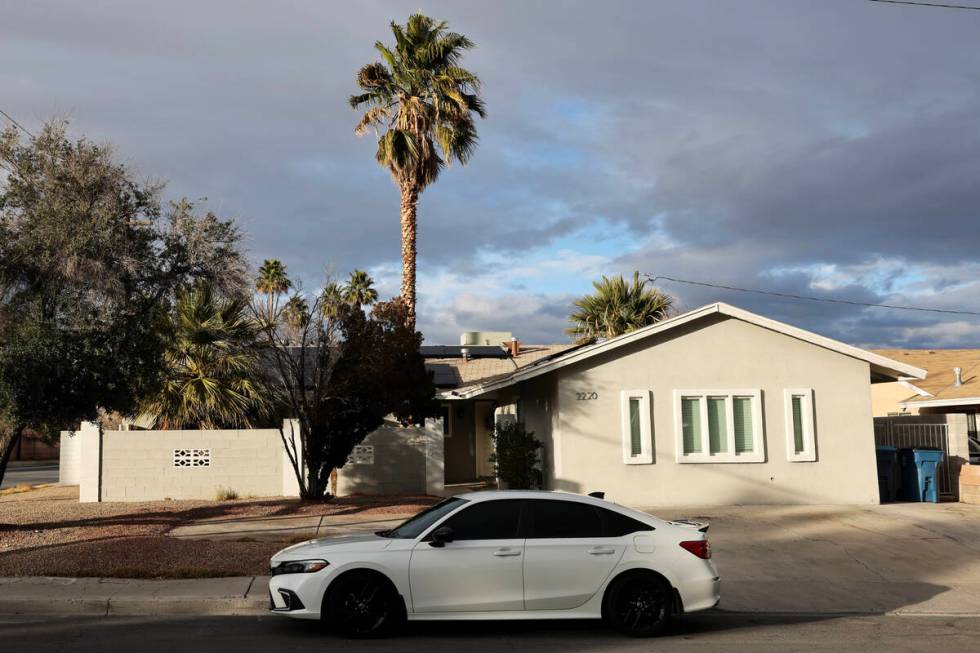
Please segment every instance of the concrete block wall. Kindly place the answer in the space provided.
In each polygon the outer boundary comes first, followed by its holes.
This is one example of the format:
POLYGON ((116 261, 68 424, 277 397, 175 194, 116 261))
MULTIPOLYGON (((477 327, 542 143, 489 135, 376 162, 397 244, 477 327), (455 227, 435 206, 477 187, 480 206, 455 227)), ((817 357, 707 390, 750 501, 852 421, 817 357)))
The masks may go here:
POLYGON ((342 496, 356 494, 378 495, 391 494, 425 494, 440 496, 444 495, 444 439, 441 419, 429 419, 423 427, 404 427, 393 421, 386 421, 385 425, 370 434, 362 443, 361 447, 370 447, 371 457, 355 456, 342 468, 337 471, 337 495, 342 496))
POLYGON ((81 447, 82 438, 79 433, 74 431, 62 431, 60 435, 59 458, 59 484, 64 485, 79 485, 81 447))
MULTIPOLYGON (((279 429, 158 431, 100 431, 96 425, 85 423, 79 431, 81 437, 80 501, 144 501, 170 499, 214 499, 221 488, 233 490, 240 496, 298 496, 298 484, 285 452, 279 429), (202 450, 208 452, 208 464, 204 466, 175 466, 175 450, 202 450)), ((291 421, 284 428, 289 435, 291 421)))

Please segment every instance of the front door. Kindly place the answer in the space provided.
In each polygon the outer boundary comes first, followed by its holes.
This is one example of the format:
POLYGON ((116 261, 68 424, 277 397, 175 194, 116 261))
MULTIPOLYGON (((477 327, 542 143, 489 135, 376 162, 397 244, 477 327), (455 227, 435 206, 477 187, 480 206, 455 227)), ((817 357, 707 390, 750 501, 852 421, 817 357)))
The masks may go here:
POLYGON ((511 611, 523 609, 523 564, 524 540, 519 536, 522 500, 497 500, 477 502, 450 517, 434 528, 450 527, 455 538, 441 547, 432 547, 430 537, 423 538, 413 549, 409 572, 413 612, 420 613, 511 611))
POLYGON ((450 402, 447 408, 449 420, 444 436, 445 482, 450 484, 476 481, 475 420, 474 407, 473 402, 459 402, 450 402))
POLYGON ((558 500, 532 500, 527 502, 532 507, 530 525, 526 538, 524 563, 525 605, 527 610, 560 610, 578 608, 593 596, 615 567, 625 552, 627 537, 605 537, 599 509, 587 504, 558 500))

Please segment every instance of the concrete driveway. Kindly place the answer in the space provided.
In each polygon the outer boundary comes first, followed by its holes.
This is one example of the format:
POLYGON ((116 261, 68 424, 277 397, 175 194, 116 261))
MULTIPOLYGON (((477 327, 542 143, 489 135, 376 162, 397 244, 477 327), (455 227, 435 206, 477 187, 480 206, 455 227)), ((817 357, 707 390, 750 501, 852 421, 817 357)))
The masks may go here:
POLYGON ((59 463, 56 459, 51 461, 9 461, 0 489, 11 487, 21 484, 27 484, 34 485, 50 483, 57 483, 59 479, 59 463))
POLYGON ((648 509, 650 513, 663 518, 694 518, 710 522, 710 539, 722 579, 722 610, 776 613, 884 613, 938 615, 980 615, 980 506, 947 503, 943 504, 890 504, 879 506, 752 506, 686 509, 648 509))

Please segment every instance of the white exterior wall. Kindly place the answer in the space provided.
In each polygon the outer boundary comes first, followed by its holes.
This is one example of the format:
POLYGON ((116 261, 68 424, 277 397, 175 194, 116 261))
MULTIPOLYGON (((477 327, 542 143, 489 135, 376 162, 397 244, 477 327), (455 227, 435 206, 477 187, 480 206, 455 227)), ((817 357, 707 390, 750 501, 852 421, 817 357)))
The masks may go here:
POLYGON ((382 495, 387 494, 425 494, 440 496, 444 494, 444 439, 441 419, 429 419, 424 428, 412 427, 403 427, 393 421, 388 421, 381 427, 367 436, 360 446, 371 449, 356 449, 351 461, 337 471, 337 496, 356 494, 382 495), (369 451, 371 456, 357 455, 358 451, 369 451))
POLYGON ((605 491, 611 500, 635 506, 692 506, 734 504, 877 504, 878 498, 868 363, 739 320, 710 318, 590 360, 565 367, 520 387, 522 417, 546 444, 546 482, 549 488, 577 492, 605 491), (762 390, 765 454, 763 463, 676 463, 674 390, 682 389, 751 389, 762 390), (624 464, 620 391, 641 389, 652 392, 653 464, 624 464), (816 462, 787 461, 784 390, 788 388, 814 388, 816 462), (579 393, 597 393, 597 400, 578 400, 579 393))
POLYGON ((60 435, 59 456, 59 485, 79 485, 80 479, 81 435, 75 431, 62 431, 60 435))
MULTIPOLYGON (((234 490, 240 496, 298 496, 298 482, 286 455, 278 429, 158 431, 105 431, 100 435, 97 425, 82 424, 80 501, 142 501, 172 499, 214 499, 220 487, 234 490), (208 450, 210 463, 207 467, 174 467, 174 450, 208 450)), ((291 433, 287 421, 284 433, 291 433)))

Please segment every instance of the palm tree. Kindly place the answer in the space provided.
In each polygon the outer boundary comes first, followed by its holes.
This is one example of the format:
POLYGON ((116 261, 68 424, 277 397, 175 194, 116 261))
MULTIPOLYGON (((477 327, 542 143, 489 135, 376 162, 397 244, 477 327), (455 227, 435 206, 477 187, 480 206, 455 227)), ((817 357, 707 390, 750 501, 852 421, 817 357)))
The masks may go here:
POLYGON ((288 277, 286 267, 277 259, 266 259, 260 267, 256 281, 256 289, 260 292, 267 295, 267 302, 268 319, 271 323, 275 318, 275 309, 278 296, 286 292, 293 286, 288 277))
POLYGON ((378 298, 378 291, 373 287, 374 281, 364 270, 355 269, 350 275, 348 282, 343 288, 343 300, 354 306, 360 306, 373 304, 378 298))
POLYGON ((337 307, 344 302, 344 291, 342 287, 335 282, 330 282, 323 288, 318 302, 320 313, 324 318, 328 318, 336 317, 337 313, 337 307))
POLYGON ((293 295, 287 302, 283 309, 282 314, 285 323, 292 329, 297 331, 306 325, 310 318, 309 306, 306 300, 302 297, 298 295, 293 295))
POLYGON ((473 113, 485 118, 484 104, 479 96, 480 82, 476 75, 459 66, 463 53, 475 46, 465 35, 449 31, 445 21, 436 21, 421 14, 412 14, 404 27, 392 21, 391 27, 396 44, 392 50, 379 41, 374 46, 384 61, 365 65, 358 73, 356 81, 363 93, 351 96, 349 101, 353 109, 369 107, 355 127, 355 133, 362 135, 373 127, 377 136, 376 161, 387 168, 400 191, 400 206, 402 277, 401 297, 409 309, 408 321, 414 325, 416 304, 417 206, 419 196, 426 187, 435 182, 442 168, 455 160, 464 165, 470 158, 478 141, 473 113))
POLYGON ((271 402, 262 383, 259 369, 261 353, 256 344, 259 325, 247 316, 247 300, 220 298, 211 285, 205 285, 184 293, 178 297, 172 320, 173 339, 164 356, 163 377, 159 391, 144 400, 141 406, 141 418, 153 420, 160 429, 200 428, 248 428, 270 414, 271 402))
POLYGON ((602 338, 612 338, 670 317, 675 299, 654 287, 646 288, 647 280, 639 280, 639 273, 635 271, 632 285, 621 276, 612 278, 602 277, 601 281, 593 282, 595 293, 582 297, 573 303, 575 310, 569 317, 572 326, 564 330, 579 343, 590 343, 602 338))

